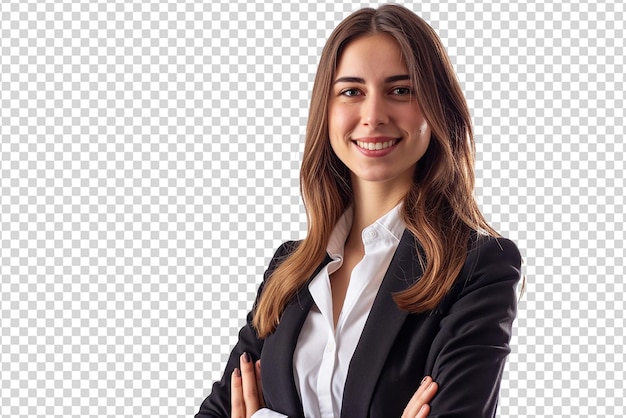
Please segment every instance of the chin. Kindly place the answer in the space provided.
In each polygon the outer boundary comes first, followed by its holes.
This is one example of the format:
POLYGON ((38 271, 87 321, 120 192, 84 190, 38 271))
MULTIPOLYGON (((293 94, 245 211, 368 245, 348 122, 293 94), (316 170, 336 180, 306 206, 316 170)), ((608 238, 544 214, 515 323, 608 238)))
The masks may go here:
POLYGON ((378 172, 374 173, 371 172, 358 174, 353 175, 353 179, 355 179, 358 181, 363 181, 371 183, 393 183, 397 181, 402 181, 401 176, 395 175, 391 173, 384 173, 378 172))

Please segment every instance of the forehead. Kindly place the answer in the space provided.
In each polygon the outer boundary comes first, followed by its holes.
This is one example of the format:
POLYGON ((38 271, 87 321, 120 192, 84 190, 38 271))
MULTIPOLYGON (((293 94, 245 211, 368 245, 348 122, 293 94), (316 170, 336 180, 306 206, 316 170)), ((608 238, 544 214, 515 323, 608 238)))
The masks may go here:
POLYGON ((336 73, 337 77, 344 76, 364 76, 369 75, 372 77, 402 74, 406 74, 408 71, 406 64, 402 57, 400 46, 394 38, 387 34, 372 34, 359 37, 349 42, 344 48, 339 57, 336 73))

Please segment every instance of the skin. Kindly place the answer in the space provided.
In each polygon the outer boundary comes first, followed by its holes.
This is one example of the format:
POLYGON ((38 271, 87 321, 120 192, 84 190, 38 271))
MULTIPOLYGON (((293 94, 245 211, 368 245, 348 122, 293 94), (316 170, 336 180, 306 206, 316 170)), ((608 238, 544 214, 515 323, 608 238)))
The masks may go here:
POLYGON ((345 48, 339 61, 334 82, 330 93, 328 121, 330 144, 336 155, 350 170, 353 189, 356 220, 353 227, 358 233, 392 208, 402 199, 412 182, 416 164, 425 153, 430 142, 431 131, 413 92, 418 86, 413 86, 408 78, 409 72, 396 42, 390 35, 376 34, 357 38, 345 48), (385 139, 397 140, 391 151, 382 156, 367 156, 355 143, 360 140, 368 142, 386 142, 385 139))
MULTIPOLYGON (((240 357, 240 369, 235 369, 231 377, 231 403, 232 407, 231 414, 231 418, 249 418, 260 409, 266 407, 263 398, 261 382, 260 378, 261 374, 261 366, 260 361, 246 361, 245 354, 240 357)), ((401 418, 426 418, 430 412, 430 408, 428 404, 436 394, 438 387, 437 383, 433 381, 431 377, 426 376, 422 381, 419 387, 403 411, 401 418)))
POLYGON ((246 357, 246 352, 240 358, 240 369, 236 368, 233 372, 231 378, 231 418, 249 418, 258 410, 265 407, 261 384, 261 368, 260 361, 252 362, 252 359, 246 357))
MULTIPOLYGON (((331 275, 331 286, 335 326, 342 308, 353 267, 363 258, 364 250, 361 238, 361 231, 397 205, 410 187, 417 164, 426 151, 430 141, 431 131, 418 103, 413 94, 415 88, 409 80, 407 67, 402 59, 399 47, 393 38, 383 33, 359 37, 346 46, 339 61, 334 82, 330 93, 328 121, 330 143, 334 152, 350 171, 353 190, 354 221, 344 247, 344 261, 341 267, 331 275), (391 147, 374 151, 362 149, 371 147, 373 143, 375 148, 391 147)), ((252 363, 242 355, 240 369, 233 371, 231 397, 233 418, 249 418, 259 409, 264 407, 260 377, 260 362, 252 363)), ((428 375, 423 381, 405 408, 401 418, 426 418, 430 411, 429 403, 439 388, 428 375)))
POLYGON ((428 148, 431 132, 427 122, 414 95, 415 86, 411 85, 408 68, 402 59, 400 50, 396 42, 390 35, 375 34, 358 38, 347 45, 340 58, 329 99, 329 136, 332 149, 339 158, 350 170, 354 197, 354 221, 344 248, 344 263, 331 277, 334 320, 336 324, 343 305, 352 270, 365 255, 360 232, 396 205, 406 193, 412 182, 416 165, 428 148), (362 142, 367 144, 394 145, 384 151, 363 151, 362 142))

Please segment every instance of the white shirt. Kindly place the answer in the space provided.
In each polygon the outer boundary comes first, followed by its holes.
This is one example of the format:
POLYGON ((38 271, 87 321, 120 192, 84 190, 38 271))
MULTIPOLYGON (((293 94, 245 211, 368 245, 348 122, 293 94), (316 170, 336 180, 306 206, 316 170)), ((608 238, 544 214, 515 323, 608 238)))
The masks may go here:
MULTIPOLYGON (((362 231, 362 237, 365 253, 363 259, 353 268, 343 305, 336 327, 334 326, 330 280, 330 275, 341 267, 343 261, 344 245, 352 224, 353 213, 351 209, 344 213, 332 232, 327 251, 332 260, 309 282, 309 289, 314 301, 301 330, 293 356, 294 378, 298 392, 302 401, 305 418, 332 418, 340 416, 344 386, 350 362, 379 288, 406 226, 399 217, 400 204, 393 209, 362 231)), ((286 417, 266 408, 254 413, 253 418, 286 417)))

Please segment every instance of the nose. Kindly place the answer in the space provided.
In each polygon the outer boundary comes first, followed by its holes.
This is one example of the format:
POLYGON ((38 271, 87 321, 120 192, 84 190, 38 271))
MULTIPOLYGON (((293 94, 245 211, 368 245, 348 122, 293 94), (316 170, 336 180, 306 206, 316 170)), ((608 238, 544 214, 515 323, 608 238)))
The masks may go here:
POLYGON ((383 98, 377 95, 370 95, 363 101, 361 109, 363 125, 371 127, 374 127, 388 123, 389 119, 386 106, 383 98))

